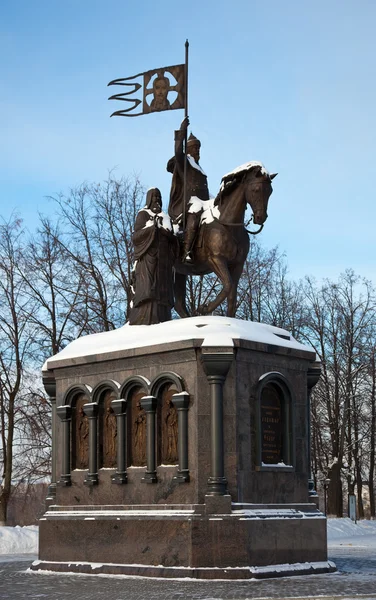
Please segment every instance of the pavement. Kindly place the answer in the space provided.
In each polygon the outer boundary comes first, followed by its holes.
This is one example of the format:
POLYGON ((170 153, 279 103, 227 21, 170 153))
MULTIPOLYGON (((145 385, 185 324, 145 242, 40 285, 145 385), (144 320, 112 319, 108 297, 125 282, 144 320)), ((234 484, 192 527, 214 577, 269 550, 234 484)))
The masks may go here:
POLYGON ((354 600, 376 600, 376 552, 364 539, 357 542, 356 546, 349 542, 339 540, 329 547, 329 559, 336 563, 339 572, 333 574, 302 576, 261 580, 235 581, 214 581, 170 580, 96 575, 92 576, 34 572, 28 571, 29 564, 38 557, 29 555, 17 556, 0 556, 0 600, 95 600, 99 599, 108 600, 206 600, 287 599, 354 600))

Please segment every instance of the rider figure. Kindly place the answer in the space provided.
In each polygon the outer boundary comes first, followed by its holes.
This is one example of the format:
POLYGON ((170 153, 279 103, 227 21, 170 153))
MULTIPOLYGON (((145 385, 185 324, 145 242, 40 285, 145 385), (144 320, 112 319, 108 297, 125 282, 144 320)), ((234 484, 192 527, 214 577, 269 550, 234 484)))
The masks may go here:
POLYGON ((207 179, 199 164, 201 143, 196 137, 191 134, 187 141, 187 149, 186 184, 187 193, 186 195, 187 203, 184 208, 184 165, 185 157, 183 145, 189 121, 186 116, 179 130, 175 132, 175 156, 168 161, 167 170, 173 174, 172 181, 168 213, 174 222, 179 224, 183 222, 183 212, 185 215, 186 229, 184 233, 184 244, 183 261, 188 262, 192 262, 192 247, 198 228, 202 211, 190 212, 190 201, 193 196, 202 201, 209 200, 209 195, 207 179))

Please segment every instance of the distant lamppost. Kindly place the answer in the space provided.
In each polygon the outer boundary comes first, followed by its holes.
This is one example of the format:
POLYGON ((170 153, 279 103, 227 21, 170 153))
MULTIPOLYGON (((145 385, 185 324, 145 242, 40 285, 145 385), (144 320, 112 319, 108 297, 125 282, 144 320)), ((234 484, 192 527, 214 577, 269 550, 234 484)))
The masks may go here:
POLYGON ((330 479, 326 478, 328 479, 325 479, 323 484, 324 490, 324 512, 326 516, 327 514, 327 492, 329 487, 330 481, 330 479))

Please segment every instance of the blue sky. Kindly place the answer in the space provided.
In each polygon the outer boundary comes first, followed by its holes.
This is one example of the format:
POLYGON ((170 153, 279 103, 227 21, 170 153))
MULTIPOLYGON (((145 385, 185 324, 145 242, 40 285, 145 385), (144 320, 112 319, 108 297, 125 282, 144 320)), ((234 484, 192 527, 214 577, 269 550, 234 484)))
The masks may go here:
POLYGON ((174 132, 183 118, 183 110, 159 113, 133 118, 108 118, 118 106, 106 98, 116 90, 105 86, 111 79, 129 76, 149 69, 184 62, 184 39, 189 38, 189 112, 192 132, 202 141, 201 164, 208 176, 210 191, 216 194, 222 174, 249 160, 261 160, 270 171, 278 172, 269 206, 269 218, 260 237, 265 248, 277 245, 286 252, 291 276, 297 278, 309 275, 334 278, 347 267, 376 282, 375 264, 376 246, 375 229, 376 72, 375 1, 338 0, 313 2, 269 0, 258 2, 253 0, 157 1, 42 0, 14 0, 0 4, 0 133, 0 215, 8 218, 12 211, 19 211, 29 229, 36 227, 38 211, 52 215, 54 207, 47 197, 86 181, 102 181, 114 166, 119 176, 137 173, 146 187, 159 186, 167 206, 171 176, 166 171, 166 161, 172 156, 174 132))

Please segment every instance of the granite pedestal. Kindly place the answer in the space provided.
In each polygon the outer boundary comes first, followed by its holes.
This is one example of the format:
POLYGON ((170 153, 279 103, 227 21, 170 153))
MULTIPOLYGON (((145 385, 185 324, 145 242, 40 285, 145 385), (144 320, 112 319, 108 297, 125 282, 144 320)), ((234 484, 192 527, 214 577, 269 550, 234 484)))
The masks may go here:
POLYGON ((48 508, 40 523, 40 561, 34 565, 35 569, 91 571, 90 563, 96 563, 95 572, 136 574, 150 576, 182 576, 212 578, 243 578, 329 571, 336 568, 327 561, 326 520, 309 494, 309 423, 308 390, 318 378, 319 370, 313 350, 299 344, 283 329, 221 317, 198 317, 148 327, 126 326, 119 330, 78 340, 45 364, 42 374, 58 418, 53 414, 53 473, 57 478, 51 482, 48 508), (116 464, 111 468, 103 467, 100 427, 103 398, 110 392, 116 421, 116 464), (77 396, 85 398, 84 410, 89 419, 89 454, 87 468, 76 468, 72 421, 77 396), (170 392, 177 416, 177 464, 164 464, 165 445, 173 434, 163 424, 162 404, 166 388, 170 392), (140 399, 137 409, 145 414, 145 466, 134 465, 138 440, 134 410, 136 394, 140 399))

